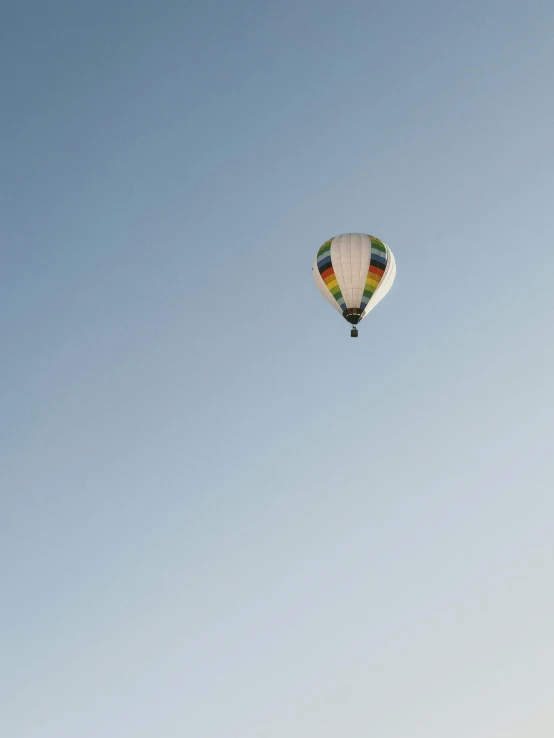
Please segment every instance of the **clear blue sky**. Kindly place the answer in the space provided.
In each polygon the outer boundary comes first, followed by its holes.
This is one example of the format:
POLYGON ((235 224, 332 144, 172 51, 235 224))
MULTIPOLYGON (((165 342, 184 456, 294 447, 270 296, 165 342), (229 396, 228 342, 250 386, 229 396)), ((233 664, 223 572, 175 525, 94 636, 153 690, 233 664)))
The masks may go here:
POLYGON ((7 738, 549 738, 554 734, 554 480, 553 379, 554 5, 550 0, 236 2, 29 1, 4 3, 0 25, 2 102, 0 486, 0 733, 7 738), (399 268, 395 288, 363 324, 357 341, 312 284, 311 261, 321 242, 348 230, 373 233, 392 247, 399 268))

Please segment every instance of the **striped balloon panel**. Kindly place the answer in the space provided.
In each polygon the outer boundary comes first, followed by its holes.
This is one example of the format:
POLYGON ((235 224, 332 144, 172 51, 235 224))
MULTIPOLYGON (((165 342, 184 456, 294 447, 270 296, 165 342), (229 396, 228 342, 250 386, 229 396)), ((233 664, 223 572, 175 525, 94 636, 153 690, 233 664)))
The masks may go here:
POLYGON ((347 308, 346 304, 337 279, 333 266, 331 256, 331 245, 334 239, 329 239, 319 250, 317 256, 317 266, 319 273, 327 288, 343 311, 347 308))
POLYGON ((382 279, 386 269, 388 260, 386 246, 377 238, 370 236, 371 246, 370 264, 369 265, 361 302, 359 307, 364 311, 382 279))

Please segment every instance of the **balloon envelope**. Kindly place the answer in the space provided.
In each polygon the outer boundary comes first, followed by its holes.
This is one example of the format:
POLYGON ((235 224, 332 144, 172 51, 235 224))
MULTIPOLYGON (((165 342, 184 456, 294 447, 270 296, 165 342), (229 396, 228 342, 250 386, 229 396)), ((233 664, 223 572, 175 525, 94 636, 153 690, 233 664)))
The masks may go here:
POLYGON ((349 323, 356 324, 365 318, 390 290, 396 275, 395 260, 391 250, 380 240, 370 235, 357 233, 349 233, 336 236, 323 244, 316 254, 312 268, 314 279, 319 290, 332 306, 342 314, 349 323))

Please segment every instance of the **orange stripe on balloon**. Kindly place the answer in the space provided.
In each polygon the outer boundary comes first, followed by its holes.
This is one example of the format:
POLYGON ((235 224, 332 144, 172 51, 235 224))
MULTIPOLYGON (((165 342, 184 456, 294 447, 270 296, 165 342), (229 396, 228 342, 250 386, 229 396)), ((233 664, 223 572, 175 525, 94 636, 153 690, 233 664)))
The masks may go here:
POLYGON ((370 266, 368 271, 382 277, 384 273, 384 269, 374 266, 370 266))

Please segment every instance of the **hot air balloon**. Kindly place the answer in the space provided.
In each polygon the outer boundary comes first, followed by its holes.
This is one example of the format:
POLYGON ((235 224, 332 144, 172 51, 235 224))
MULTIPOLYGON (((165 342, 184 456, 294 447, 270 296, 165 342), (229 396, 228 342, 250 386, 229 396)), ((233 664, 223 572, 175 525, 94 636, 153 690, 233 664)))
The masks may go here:
POLYGON ((358 337, 357 324, 366 317, 391 289, 396 275, 395 259, 390 249, 379 239, 369 235, 357 233, 350 233, 337 236, 325 242, 318 251, 313 264, 312 270, 315 282, 319 290, 332 306, 352 325, 351 336, 358 337))

